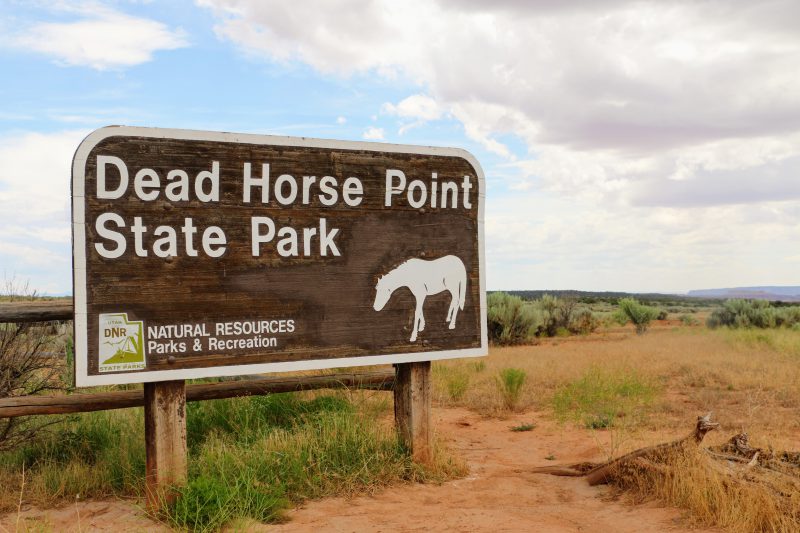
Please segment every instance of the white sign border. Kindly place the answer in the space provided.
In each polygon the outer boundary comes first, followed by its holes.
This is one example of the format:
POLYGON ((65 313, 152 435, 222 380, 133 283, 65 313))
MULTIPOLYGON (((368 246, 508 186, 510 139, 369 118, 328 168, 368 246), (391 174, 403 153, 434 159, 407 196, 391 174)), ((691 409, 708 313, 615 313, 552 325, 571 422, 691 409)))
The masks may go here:
POLYGON ((456 358, 484 356, 488 354, 487 312, 485 278, 484 223, 485 197, 485 178, 481 166, 472 154, 463 149, 355 141, 346 141, 295 137, 126 126, 107 126, 94 131, 81 142, 74 155, 72 169, 72 223, 75 385, 79 387, 152 382, 172 380, 323 369, 426 361, 456 358), (459 157, 467 161, 474 169, 479 181, 478 222, 481 341, 481 347, 439 351, 280 362, 231 365, 227 366, 106 374, 93 376, 88 374, 88 337, 86 276, 85 183, 85 169, 88 156, 92 149, 103 140, 115 136, 132 136, 160 139, 189 140, 353 150, 459 157))

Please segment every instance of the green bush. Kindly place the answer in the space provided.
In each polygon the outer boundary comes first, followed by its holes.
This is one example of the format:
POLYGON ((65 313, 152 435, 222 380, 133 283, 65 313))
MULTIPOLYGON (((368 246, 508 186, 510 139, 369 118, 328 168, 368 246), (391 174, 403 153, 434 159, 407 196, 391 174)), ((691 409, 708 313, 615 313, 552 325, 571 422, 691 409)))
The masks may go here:
POLYGON ((588 309, 584 309, 577 313, 572 320, 569 329, 574 333, 584 335, 588 335, 598 328, 600 324, 600 320, 588 309))
POLYGON ((760 300, 729 299, 723 303, 722 307, 714 310, 706 322, 710 329, 725 326, 735 328, 763 328, 784 327, 793 328, 796 324, 800 324, 800 306, 772 307, 768 301, 760 300))
POLYGON ((589 308, 579 309, 575 298, 559 298, 546 293, 534 301, 526 301, 519 297, 499 292, 490 294, 488 298, 488 326, 489 338, 493 343, 502 345, 519 344, 533 341, 537 337, 558 337, 573 334, 589 334, 599 327, 600 321, 589 308))
POLYGON ((504 368, 500 373, 497 381, 505 407, 511 410, 516 410, 527 376, 525 371, 521 369, 511 368, 504 368))
POLYGON ((565 330, 569 331, 577 305, 576 300, 569 298, 560 298, 547 294, 543 294, 539 299, 534 302, 535 306, 540 310, 543 320, 537 332, 537 336, 544 336, 548 337, 563 336, 563 332, 559 336, 559 331, 565 330))
POLYGON ((679 319, 682 325, 687 326, 693 326, 698 324, 699 322, 698 320, 690 315, 686 314, 679 315, 679 319))
POLYGON ((500 292, 489 294, 487 301, 488 311, 487 309, 488 334, 491 342, 502 345, 520 344, 532 341, 543 322, 541 314, 536 307, 526 302, 520 297, 500 292))
POLYGON ((629 321, 633 323, 636 328, 636 333, 640 335, 644 333, 652 320, 658 316, 658 309, 644 305, 640 303, 635 299, 631 298, 623 298, 618 301, 619 310, 624 317, 629 321))

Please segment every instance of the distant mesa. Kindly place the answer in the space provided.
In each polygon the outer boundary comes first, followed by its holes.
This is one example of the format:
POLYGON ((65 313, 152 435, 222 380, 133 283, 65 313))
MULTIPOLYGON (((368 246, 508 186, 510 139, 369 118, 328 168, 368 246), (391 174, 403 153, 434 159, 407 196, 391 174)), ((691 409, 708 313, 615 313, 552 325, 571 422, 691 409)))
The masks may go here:
POLYGON ((800 286, 758 286, 754 287, 744 287, 694 290, 688 292, 687 295, 691 297, 728 299, 728 298, 751 299, 777 301, 800 301, 800 286))

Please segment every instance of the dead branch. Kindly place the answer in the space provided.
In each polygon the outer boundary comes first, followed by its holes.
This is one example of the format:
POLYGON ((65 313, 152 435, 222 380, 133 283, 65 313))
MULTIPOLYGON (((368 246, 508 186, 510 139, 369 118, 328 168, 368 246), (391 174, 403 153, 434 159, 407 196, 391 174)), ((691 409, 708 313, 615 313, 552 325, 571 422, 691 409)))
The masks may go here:
POLYGON ((627 465, 642 467, 642 465, 655 465, 663 455, 686 445, 696 445, 700 443, 708 432, 720 427, 718 423, 711 422, 711 412, 698 418, 694 431, 682 439, 636 450, 620 457, 604 463, 581 463, 569 465, 557 465, 534 468, 533 473, 544 473, 561 476, 586 477, 591 486, 608 483, 619 469, 627 465))
MULTIPOLYGON (((774 493, 782 497, 786 495, 786 484, 800 484, 800 452, 778 452, 750 446, 748 433, 740 433, 735 435, 724 444, 707 448, 703 450, 712 461, 708 465, 722 474, 750 481, 756 481, 769 488, 774 493)), ((711 421, 711 413, 698 418, 694 431, 682 439, 635 450, 620 457, 604 463, 580 463, 533 468, 533 472, 562 476, 585 477, 590 485, 598 485, 618 480, 634 471, 656 472, 666 475, 673 471, 670 458, 692 446, 699 446, 708 432, 718 428, 719 424, 711 421)))

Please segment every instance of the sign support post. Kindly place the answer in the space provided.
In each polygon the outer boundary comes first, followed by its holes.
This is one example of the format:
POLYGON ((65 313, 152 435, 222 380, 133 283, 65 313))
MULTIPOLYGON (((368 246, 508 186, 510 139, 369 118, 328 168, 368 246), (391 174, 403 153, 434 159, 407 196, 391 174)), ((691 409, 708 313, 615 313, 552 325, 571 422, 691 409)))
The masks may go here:
POLYGON ((145 445, 146 449, 146 476, 145 485, 147 508, 153 511, 159 511, 163 505, 171 503, 176 497, 174 489, 186 483, 187 479, 186 401, 185 380, 172 381, 144 383, 144 394, 145 445))
POLYGON ((414 461, 420 463, 431 463, 433 458, 431 415, 431 361, 395 364, 396 376, 394 394, 395 420, 399 436, 410 452, 414 461))

